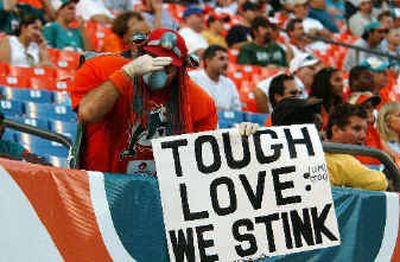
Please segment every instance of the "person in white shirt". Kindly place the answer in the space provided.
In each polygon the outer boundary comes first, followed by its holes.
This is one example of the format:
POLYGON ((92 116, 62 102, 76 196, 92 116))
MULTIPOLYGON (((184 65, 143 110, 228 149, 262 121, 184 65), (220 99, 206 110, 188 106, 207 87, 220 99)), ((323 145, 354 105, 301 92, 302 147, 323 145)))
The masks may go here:
POLYGON ((371 23, 377 21, 372 12, 373 10, 373 5, 371 0, 359 0, 358 3, 357 8, 358 6, 358 10, 349 20, 349 28, 350 32, 354 35, 360 36, 363 34, 365 26, 366 26, 371 23))
MULTIPOLYGON (((309 90, 313 81, 315 75, 323 65, 320 60, 317 59, 311 55, 306 53, 300 53, 292 59, 289 65, 289 70, 291 74, 293 74, 296 85, 299 89, 302 97, 307 99, 308 95, 307 90, 309 90)), ((282 71, 258 83, 256 88, 254 91, 255 99, 256 103, 257 111, 261 113, 272 113, 272 105, 270 104, 269 91, 272 80, 276 77, 286 72, 282 71)))
POLYGON ((218 110, 233 111, 241 111, 241 104, 238 92, 235 85, 232 80, 225 76, 228 65, 228 56, 226 48, 216 45, 211 45, 205 50, 203 55, 204 69, 189 72, 189 75, 193 81, 209 94, 214 100, 218 110))
POLYGON ((208 46, 208 44, 206 40, 201 34, 204 28, 204 23, 203 19, 204 15, 204 10, 199 7, 195 6, 190 6, 183 12, 183 17, 185 24, 185 26, 179 30, 180 35, 183 37, 187 46, 189 53, 195 53, 200 56, 201 56, 204 51, 208 46))

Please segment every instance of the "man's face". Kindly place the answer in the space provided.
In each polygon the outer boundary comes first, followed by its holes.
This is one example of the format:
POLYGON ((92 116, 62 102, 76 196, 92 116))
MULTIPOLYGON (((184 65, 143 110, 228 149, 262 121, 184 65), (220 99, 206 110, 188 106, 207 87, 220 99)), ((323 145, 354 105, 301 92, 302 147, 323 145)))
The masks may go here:
POLYGON ((302 92, 297 86, 295 81, 293 80, 285 80, 283 84, 284 85, 284 89, 282 97, 280 94, 275 94, 275 99, 276 103, 280 102, 283 99, 289 97, 298 97, 302 96, 302 92))
POLYGON ((246 11, 245 11, 243 15, 246 21, 250 22, 249 23, 257 16, 257 12, 254 10, 248 10, 246 11))
POLYGON ((226 52, 222 51, 217 51, 214 57, 207 59, 206 64, 207 69, 218 73, 219 75, 223 75, 226 74, 228 66, 228 55, 226 52))
POLYGON ((199 33, 204 29, 203 16, 203 14, 193 14, 186 18, 186 21, 187 25, 195 31, 199 33))
POLYGON ((224 29, 224 25, 222 21, 223 20, 218 20, 214 21, 211 25, 210 23, 210 27, 212 27, 214 31, 218 33, 222 33, 224 29))
POLYGON ((309 10, 308 4, 305 4, 301 5, 294 5, 293 8, 293 12, 296 18, 304 19, 304 18, 308 16, 309 10))
POLYGON ((333 126, 332 131, 332 135, 336 142, 347 144, 363 145, 365 142, 366 134, 368 125, 367 124, 367 120, 359 117, 357 116, 353 116, 349 117, 347 125, 342 129, 337 126, 333 126))
POLYGON ((369 36, 369 40, 373 43, 375 44, 379 44, 385 37, 389 30, 381 28, 383 29, 377 29, 371 32, 369 36))
POLYGON ((270 27, 267 27, 261 26, 257 28, 256 33, 256 38, 262 38, 264 43, 269 43, 271 40, 272 35, 272 31, 270 27))
POLYGON ((353 87, 350 89, 357 91, 363 90, 366 91, 373 91, 375 86, 374 82, 374 78, 372 74, 369 70, 366 69, 361 72, 360 73, 359 78, 354 80, 353 87))
POLYGON ((64 19, 67 21, 71 21, 71 22, 75 19, 76 15, 76 4, 72 2, 68 4, 60 10, 59 11, 59 15, 64 19))
POLYGON ((384 16, 380 21, 384 26, 384 27, 389 29, 393 27, 394 23, 394 21, 392 17, 390 16, 384 16))
POLYGON ((362 2, 359 6, 359 10, 363 13, 371 14, 373 9, 373 5, 371 1, 366 1, 362 2))
POLYGON ((293 30, 290 34, 291 37, 297 40, 301 39, 303 37, 304 33, 304 28, 302 23, 296 23, 293 30))
POLYGON ((133 17, 128 22, 128 30, 124 38, 126 42, 130 42, 130 38, 134 33, 138 33, 147 34, 150 30, 150 29, 146 21, 145 20, 141 21, 133 17))

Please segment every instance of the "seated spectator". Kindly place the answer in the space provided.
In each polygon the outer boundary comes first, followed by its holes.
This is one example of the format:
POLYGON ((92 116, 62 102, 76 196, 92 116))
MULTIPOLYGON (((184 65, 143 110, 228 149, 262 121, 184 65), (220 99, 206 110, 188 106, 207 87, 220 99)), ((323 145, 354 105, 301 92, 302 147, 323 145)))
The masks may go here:
POLYGON ((323 123, 323 130, 326 130, 328 122, 329 117, 329 113, 336 107, 343 103, 342 99, 343 91, 343 86, 344 88, 342 73, 338 70, 332 67, 328 67, 320 70, 315 76, 313 82, 311 86, 310 97, 314 97, 322 99, 321 115, 323 123))
MULTIPOLYGON (((396 27, 392 27, 389 31, 384 42, 384 45, 383 50, 387 50, 387 52, 391 55, 400 57, 400 28, 396 27)), ((393 59, 389 58, 388 60, 390 69, 394 71, 397 75, 400 71, 400 61, 396 59, 393 59)))
POLYGON ((46 25, 44 28, 44 35, 47 42, 49 46, 53 48, 60 49, 75 51, 84 51, 82 50, 90 51, 92 48, 90 40, 87 35, 84 22, 82 18, 76 16, 76 3, 79 1, 73 0, 71 1, 67 0, 63 0, 62 4, 61 2, 54 4, 54 7, 57 11, 57 17, 55 21, 46 25), (70 23, 76 19, 78 21, 79 27, 78 29, 70 27, 70 23))
POLYGON ((251 41, 252 38, 251 33, 251 24, 254 19, 259 13, 258 6, 250 1, 246 1, 241 7, 241 10, 239 10, 240 24, 232 27, 228 32, 226 39, 227 44, 231 48, 241 48, 241 46, 251 41))
POLYGON ((398 154, 400 154, 400 102, 390 102, 392 103, 387 103, 383 105, 379 112, 378 120, 377 123, 377 127, 379 134, 381 138, 384 142, 389 147, 398 154))
POLYGON ((308 94, 314 79, 315 74, 320 70, 323 65, 320 60, 317 59, 311 55, 305 54, 301 54, 290 61, 290 70, 293 75, 294 73, 296 83, 302 92, 304 98, 308 97, 308 94))
MULTIPOLYGON (((373 51, 384 52, 382 48, 382 41, 385 37, 386 33, 388 32, 386 28, 384 28, 382 24, 378 22, 373 23, 369 24, 365 27, 364 32, 361 39, 360 39, 353 44, 356 46, 373 50, 373 51)), ((358 51, 354 49, 349 49, 346 56, 344 61, 343 68, 345 71, 349 71, 353 67, 368 59, 368 58, 372 56, 377 56, 366 52, 358 51)))
POLYGON ((12 34, 18 27, 18 25, 20 21, 20 16, 18 12, 16 7, 17 1, 13 0, 4 0, 0 1, 0 32, 3 32, 8 34, 12 34))
POLYGON ((307 54, 313 54, 311 49, 308 48, 309 41, 304 37, 304 33, 303 22, 301 19, 294 18, 294 19, 289 20, 287 24, 286 25, 286 30, 288 35, 290 39, 289 46, 293 53, 293 57, 306 53, 307 54))
POLYGON ((140 12, 145 18, 147 23, 152 29, 161 28, 167 28, 173 30, 178 30, 178 24, 174 18, 170 14, 167 8, 163 6, 163 0, 142 0, 144 7, 140 12))
POLYGON ((133 11, 136 4, 140 3, 140 0, 103 0, 104 2, 104 4, 112 13, 117 14, 123 13, 129 11, 133 11))
POLYGON ((261 66, 274 68, 279 67, 283 67, 287 66, 286 55, 284 51, 279 45, 272 41, 271 36, 271 26, 267 18, 262 16, 260 16, 255 18, 252 22, 251 26, 251 30, 254 37, 253 42, 245 44, 240 48, 240 52, 238 56, 237 62, 240 64, 244 64, 261 66))
POLYGON ((300 19, 302 19, 303 23, 303 26, 305 33, 312 35, 321 36, 325 37, 329 36, 329 31, 325 29, 321 22, 313 18, 309 17, 309 7, 308 0, 293 0, 293 5, 292 10, 293 18, 300 19))
MULTIPOLYGON (((349 104, 359 105, 365 109, 367 113, 367 124, 368 124, 365 142, 363 145, 375 148, 381 150, 385 152, 393 158, 397 158, 397 154, 387 146, 382 140, 375 125, 376 121, 375 113, 376 107, 380 104, 381 100, 380 96, 375 96, 369 92, 353 92, 350 96, 348 100, 349 104)), ((363 164, 378 166, 382 163, 379 161, 373 158, 362 156, 356 156, 363 164)))
MULTIPOLYGON (((388 183, 385 174, 379 171, 368 168, 351 155, 345 154, 325 153, 325 157, 327 162, 329 177, 332 185, 356 188, 368 190, 374 190, 383 191, 387 189, 388 183)), ((367 129, 367 112, 363 107, 345 104, 335 108, 330 114, 327 132, 327 138, 329 142, 348 144, 363 145, 365 141, 367 129)))
POLYGON ((81 0, 77 3, 76 7, 76 11, 77 15, 81 17, 86 21, 91 21, 102 24, 109 24, 113 22, 114 17, 110 10, 106 7, 103 1, 104 0, 81 0))
POLYGON ((241 104, 236 86, 230 79, 225 76, 228 65, 228 55, 226 49, 217 45, 211 45, 205 50, 203 55, 204 65, 204 69, 188 72, 191 79, 203 89, 214 99, 218 110, 239 111, 241 110, 241 104))
POLYGON ((382 23, 384 27, 388 29, 389 30, 393 28, 394 26, 394 21, 392 12, 390 10, 386 10, 384 11, 378 15, 378 22, 382 23))
POLYGON ((350 70, 349 75, 349 88, 350 92, 373 92, 375 85, 372 73, 366 66, 355 66, 350 70))
POLYGON ((184 27, 179 30, 180 35, 183 37, 190 53, 195 53, 200 56, 201 56, 204 51, 208 46, 206 39, 202 36, 202 32, 204 27, 203 20, 204 14, 204 10, 199 7, 194 6, 190 6, 184 11, 183 15, 184 23, 184 27))
POLYGON ((374 17, 372 13, 373 9, 372 1, 370 0, 358 0, 358 10, 349 20, 349 28, 350 32, 354 35, 361 36, 364 32, 364 28, 369 24, 376 22, 376 18, 374 17))
MULTIPOLYGON (((268 95, 269 101, 267 106, 271 106, 270 112, 274 110, 279 102, 288 97, 296 97, 301 98, 302 92, 296 84, 293 76, 285 74, 279 74, 272 79, 268 95)), ((272 126, 272 114, 269 114, 264 124, 266 126, 272 126)))
POLYGON ((3 124, 4 118, 4 116, 2 112, 0 112, 0 157, 15 160, 22 160, 28 162, 45 165, 50 165, 49 163, 40 157, 35 154, 31 153, 20 144, 9 140, 3 140, 2 138, 4 134, 5 130, 4 123, 3 124))
POLYGON ((382 89, 385 88, 388 83, 387 69, 388 69, 389 64, 375 57, 371 57, 361 63, 360 65, 362 66, 366 66, 371 72, 373 76, 374 86, 372 93, 376 95, 379 95, 382 89))
POLYGON ((132 11, 120 14, 113 22, 111 29, 112 33, 105 36, 104 43, 103 47, 101 51, 104 52, 108 52, 119 53, 125 50, 130 49, 131 39, 132 34, 138 32, 145 34, 149 32, 149 27, 141 14, 137 12, 132 11))
POLYGON ((207 20, 207 29, 202 32, 203 37, 205 38, 209 45, 217 45, 221 46, 225 48, 228 48, 225 38, 223 34, 224 28, 224 22, 229 20, 229 17, 221 15, 215 14, 211 14, 207 20))
POLYGON ((0 61, 15 66, 27 67, 42 66, 46 66, 53 67, 46 43, 42 34, 42 22, 36 16, 24 16, 22 19, 16 36, 12 35, 0 40, 0 61))
POLYGON ((52 21, 54 20, 56 16, 56 12, 53 7, 52 2, 53 0, 16 0, 18 1, 13 1, 17 3, 16 7, 19 15, 21 17, 29 15, 33 15, 36 16, 44 23, 48 21, 52 21))
POLYGON ((310 0, 309 3, 310 8, 309 11, 309 17, 313 18, 317 20, 322 23, 323 26, 331 32, 334 33, 339 33, 339 29, 333 18, 326 10, 326 4, 325 0, 310 0))
POLYGON ((333 17, 336 21, 344 21, 345 19, 345 1, 343 0, 326 0, 326 9, 329 15, 333 17))

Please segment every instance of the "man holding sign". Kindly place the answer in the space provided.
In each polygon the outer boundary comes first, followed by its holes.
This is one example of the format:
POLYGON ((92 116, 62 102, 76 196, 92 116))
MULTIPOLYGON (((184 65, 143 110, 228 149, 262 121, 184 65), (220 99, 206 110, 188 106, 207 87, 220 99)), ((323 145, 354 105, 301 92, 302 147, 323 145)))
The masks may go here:
POLYGON ((223 130, 157 139, 152 141, 158 174, 169 253, 171 261, 230 261, 256 259, 338 245, 340 240, 327 171, 322 148, 316 128, 312 125, 296 125, 289 127, 279 127, 257 130, 249 130, 250 136, 241 136, 237 130, 223 130))

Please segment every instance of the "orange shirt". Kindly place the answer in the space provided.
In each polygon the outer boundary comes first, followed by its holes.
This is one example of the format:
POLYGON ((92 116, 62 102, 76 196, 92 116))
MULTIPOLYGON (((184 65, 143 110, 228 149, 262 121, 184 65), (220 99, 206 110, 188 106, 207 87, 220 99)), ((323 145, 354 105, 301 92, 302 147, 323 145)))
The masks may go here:
MULTIPOLYGON (((368 127, 366 137, 365 146, 367 146, 382 150, 383 150, 383 146, 382 141, 379 134, 377 130, 374 126, 369 124, 368 127)), ((380 161, 374 158, 369 157, 365 156, 357 156, 357 159, 364 164, 369 165, 380 165, 381 163, 380 161)))
POLYGON ((39 9, 43 9, 44 7, 41 0, 19 0, 16 2, 20 3, 24 3, 29 5, 35 8, 39 9))
POLYGON ((122 52, 124 50, 128 49, 128 48, 125 44, 122 39, 119 38, 116 34, 112 33, 109 34, 108 33, 104 39, 104 44, 101 50, 101 52, 105 52, 118 53, 122 52))
MULTIPOLYGON (((87 61, 76 73, 74 82, 70 90, 73 108, 77 109, 80 101, 88 92, 108 80, 112 80, 121 94, 111 111, 99 122, 86 125, 84 140, 84 148, 81 161, 83 169, 117 173, 137 172, 154 175, 154 164, 150 140, 152 138, 165 135, 165 128, 158 127, 153 137, 147 138, 150 132, 146 129, 142 129, 138 125, 130 126, 130 118, 134 122, 131 106, 133 93, 131 88, 132 82, 125 77, 118 69, 130 60, 117 56, 108 55, 94 58, 87 61), (137 134, 134 145, 135 155, 129 158, 119 159, 120 155, 127 147, 130 141, 130 134, 137 134)), ((187 85, 188 98, 187 103, 184 107, 188 110, 192 125, 189 129, 197 132, 216 129, 217 125, 217 115, 214 100, 188 78, 187 85)), ((149 96, 147 104, 151 106, 151 115, 161 120, 165 117, 165 109, 169 94, 168 89, 149 96)))

